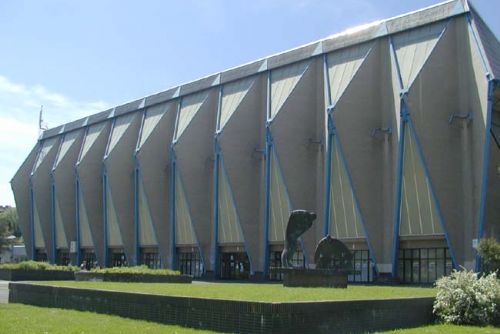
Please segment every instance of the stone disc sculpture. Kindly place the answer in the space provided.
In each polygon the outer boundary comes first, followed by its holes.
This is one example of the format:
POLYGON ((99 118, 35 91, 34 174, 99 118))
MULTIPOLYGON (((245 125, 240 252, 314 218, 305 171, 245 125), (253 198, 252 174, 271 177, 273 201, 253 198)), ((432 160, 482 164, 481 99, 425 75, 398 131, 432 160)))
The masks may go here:
POLYGON ((316 248, 314 257, 317 270, 318 269, 347 270, 352 270, 352 255, 346 245, 339 240, 333 238, 329 235, 328 235, 320 240, 316 248))

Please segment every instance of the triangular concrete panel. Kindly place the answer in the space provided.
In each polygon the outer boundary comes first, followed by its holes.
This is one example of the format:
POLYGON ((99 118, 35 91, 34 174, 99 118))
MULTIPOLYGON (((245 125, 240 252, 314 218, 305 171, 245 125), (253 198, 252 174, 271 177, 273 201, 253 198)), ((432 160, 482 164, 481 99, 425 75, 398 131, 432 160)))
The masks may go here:
POLYGON ((137 147, 139 150, 149 137, 159 123, 161 119, 167 111, 169 105, 163 104, 151 107, 147 109, 142 127, 140 134, 140 138, 137 147))
POLYGON ((226 124, 240 104, 253 84, 256 79, 251 77, 235 82, 224 85, 223 89, 222 104, 220 110, 219 123, 217 128, 219 132, 223 129, 226 124))
POLYGON ((55 217, 56 239, 56 248, 69 248, 68 238, 67 238, 65 230, 63 224, 63 220, 59 203, 60 202, 56 200, 55 205, 55 217))
POLYGON ((330 95, 331 99, 334 104, 338 101, 363 62, 372 47, 373 43, 367 43, 330 53, 327 60, 328 64, 328 71, 330 87, 330 95))
POLYGON ((63 139, 59 149, 59 152, 54 166, 55 169, 58 165, 64 158, 74 143, 78 144, 78 143, 77 139, 82 135, 81 131, 73 131, 64 135, 64 139, 63 139))
POLYGON ((80 248, 94 248, 94 244, 92 238, 92 234, 90 229, 90 225, 87 213, 87 210, 83 201, 83 196, 80 190, 79 199, 79 220, 80 248))
POLYGON ((177 141, 181 136, 203 104, 208 96, 208 92, 202 92, 196 94, 190 95, 182 98, 181 107, 178 117, 176 133, 175 136, 174 141, 177 141))
POLYGON ((119 117, 117 117, 114 122, 111 135, 108 146, 107 150, 106 155, 108 155, 112 152, 116 145, 127 130, 131 124, 133 120, 137 116, 136 112, 119 117))
POLYGON ((61 137, 53 137, 43 141, 42 145, 37 157, 35 164, 33 168, 32 174, 36 173, 41 164, 49 158, 47 157, 53 150, 57 150, 57 143, 59 142, 60 138, 61 137))
POLYGON ((184 246, 186 245, 193 246, 197 245, 197 242, 194 230, 188 203, 187 204, 186 196, 182 182, 182 181, 179 175, 179 171, 176 172, 175 191, 175 231, 176 235, 175 238, 177 246, 184 246))
POLYGON ((339 149, 337 141, 334 136, 332 147, 331 181, 330 190, 330 226, 329 230, 331 235, 338 239, 355 238, 363 238, 365 237, 357 204, 354 195, 348 174, 345 168, 345 164, 339 149))
POLYGON ((431 194, 431 187, 425 173, 422 161, 417 150, 417 145, 411 132, 411 128, 408 127, 405 132, 404 145, 403 171, 402 184, 401 210, 400 227, 399 232, 400 236, 442 235, 443 231, 441 227, 440 218, 438 214, 436 204, 431 194))
POLYGON ((234 202, 233 195, 225 169, 222 158, 219 165, 219 211, 218 238, 219 244, 232 244, 243 243, 244 241, 240 226, 239 218, 236 207, 236 203, 234 202))
POLYGON ((88 152, 96 141, 99 136, 103 131, 105 129, 106 125, 110 124, 106 122, 102 122, 100 123, 94 124, 89 127, 87 132, 85 136, 85 138, 81 152, 79 157, 79 161, 83 160, 88 152))
POLYGON ((289 96, 309 66, 310 62, 308 61, 301 62, 277 69, 271 72, 271 108, 269 118, 270 120, 274 119, 289 96))
POLYGON ((123 240, 118 221, 118 219, 114 203, 113 197, 110 190, 108 185, 106 192, 106 211, 108 231, 107 236, 107 241, 108 247, 115 247, 120 248, 124 246, 123 240))
POLYGON ((278 161, 276 154, 273 149, 270 159, 270 216, 268 236, 269 242, 284 242, 286 228, 292 208, 282 173, 278 161))
POLYGON ((443 21, 400 33, 392 37, 398 62, 401 78, 404 88, 409 89, 426 61, 447 25, 447 22, 443 21))
POLYGON ((155 247, 158 246, 158 243, 155 230, 154 229, 147 198, 144 188, 142 180, 139 180, 138 184, 139 186, 138 192, 139 198, 138 204, 139 206, 139 242, 140 246, 151 246, 155 247))
POLYGON ((45 239, 44 238, 40 220, 40 217, 36 205, 34 205, 33 210, 34 231, 35 235, 35 248, 40 249, 46 249, 45 239))

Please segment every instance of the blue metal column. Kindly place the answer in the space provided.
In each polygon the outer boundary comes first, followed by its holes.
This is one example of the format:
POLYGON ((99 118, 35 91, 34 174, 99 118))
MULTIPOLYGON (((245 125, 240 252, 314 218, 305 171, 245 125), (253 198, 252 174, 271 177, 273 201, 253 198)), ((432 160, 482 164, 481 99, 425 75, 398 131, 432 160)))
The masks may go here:
POLYGON ((137 265, 141 262, 140 257, 140 239, 139 232, 140 234, 139 207, 139 186, 140 168, 139 161, 137 155, 139 151, 141 139, 145 121, 147 114, 147 109, 145 109, 142 114, 142 118, 137 141, 135 149, 133 156, 134 160, 134 257, 135 265, 137 265))
POLYGON ((134 257, 135 265, 139 265, 140 261, 140 239, 139 235, 140 231, 139 220, 139 195, 138 191, 139 185, 139 165, 138 160, 136 154, 134 154, 134 248, 135 252, 134 257))
POLYGON ((170 269, 176 269, 176 159, 175 150, 172 144, 171 151, 171 170, 170 176, 171 174, 170 181, 170 202, 171 206, 170 211, 170 234, 171 250, 170 269))
POLYGON ((52 172, 50 175, 51 187, 51 225, 50 223, 51 228, 52 246, 51 253, 49 258, 49 262, 55 264, 56 262, 56 251, 57 247, 56 236, 56 228, 55 215, 56 207, 55 202, 56 200, 54 176, 52 172))
POLYGON ((214 170, 213 179, 214 181, 213 190, 213 241, 212 246, 211 261, 210 261, 213 265, 214 274, 216 278, 219 277, 218 271, 219 265, 218 229, 219 225, 219 197, 220 159, 220 154, 221 156, 219 141, 220 127, 220 123, 222 103, 223 91, 223 86, 221 85, 219 90, 216 129, 214 136, 214 170))
MULTIPOLYGON (((488 86, 487 114, 486 125, 484 143, 483 154, 482 183, 481 187, 480 208, 479 226, 477 238, 479 242, 484 236, 485 215, 486 205, 487 181, 489 162, 489 155, 491 131, 491 117, 495 87, 499 83, 489 77, 488 86)), ((481 259, 478 253, 476 255, 475 271, 479 272, 481 268, 481 259)))
POLYGON ((263 276, 266 277, 268 276, 269 266, 269 236, 270 214, 270 162, 272 150, 272 138, 270 126, 271 126, 271 71, 268 71, 267 84, 267 93, 266 116, 266 138, 265 161, 265 191, 264 224, 264 233, 263 262, 263 276))
POLYGON ((216 279, 218 277, 219 259, 218 239, 219 213, 219 193, 220 161, 220 147, 218 141, 218 136, 217 133, 214 137, 214 176, 213 174, 214 182, 214 187, 213 194, 214 198, 213 219, 214 224, 213 227, 213 233, 212 255, 213 268, 216 279))
POLYGON ((107 193, 107 179, 106 168, 104 164, 103 163, 102 180, 102 190, 103 212, 103 236, 104 258, 104 266, 107 267, 109 263, 108 248, 108 227, 107 204, 108 206, 107 200, 108 202, 107 193))
POLYGON ((31 251, 31 256, 32 260, 35 260, 36 250, 36 243, 35 245, 36 240, 35 237, 34 208, 35 203, 34 202, 34 196, 33 191, 32 180, 30 176, 29 183, 29 187, 30 207, 30 219, 31 239, 32 244, 31 251))
POLYGON ((397 265, 399 242, 400 215, 401 207, 402 183, 402 179, 404 160, 404 145, 405 139, 406 123, 408 120, 408 113, 406 105, 406 90, 400 94, 400 135, 398 149, 398 158, 397 162, 395 198, 394 213, 394 230, 393 234, 392 257, 392 273, 393 277, 397 277, 397 265))
POLYGON ((331 194, 331 165, 332 157, 333 131, 333 123, 332 114, 333 108, 332 103, 330 82, 328 72, 328 58, 326 54, 323 57, 324 92, 325 102, 325 115, 327 119, 327 138, 326 155, 327 153, 325 168, 325 178, 324 201, 323 224, 323 235, 325 236, 329 234, 329 229, 330 221, 329 223, 331 194))
POLYGON ((78 171, 76 171, 75 186, 75 195, 76 203, 75 210, 76 236, 76 265, 80 265, 81 250, 80 249, 81 240, 80 229, 80 209, 81 211, 80 204, 80 183, 78 171))

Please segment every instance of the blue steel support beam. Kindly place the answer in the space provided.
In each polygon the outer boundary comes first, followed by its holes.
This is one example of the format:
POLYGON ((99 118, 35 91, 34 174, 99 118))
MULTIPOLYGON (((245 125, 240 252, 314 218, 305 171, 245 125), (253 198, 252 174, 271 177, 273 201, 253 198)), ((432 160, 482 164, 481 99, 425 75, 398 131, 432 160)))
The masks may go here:
POLYGON ((173 146, 171 148, 171 160, 170 183, 170 233, 171 253, 171 257, 169 265, 172 270, 176 269, 176 159, 175 150, 173 146))
POLYGON ((76 264, 80 266, 81 254, 81 245, 80 224, 80 209, 81 211, 80 204, 80 184, 78 171, 76 171, 75 186, 75 195, 76 203, 75 210, 76 236, 76 264))
POLYGON ((323 229, 323 235, 326 236, 329 234, 330 216, 331 189, 331 174, 332 152, 333 139, 334 133, 333 122, 330 110, 327 110, 327 153, 325 169, 325 183, 324 198, 323 229))
POLYGON ((213 174, 214 181, 214 194, 213 223, 213 234, 212 257, 211 261, 213 264, 213 268, 215 277, 218 277, 218 269, 217 271, 219 261, 218 242, 219 209, 219 193, 220 161, 220 149, 218 141, 218 135, 214 135, 214 175, 213 174))
POLYGON ((324 90, 325 104, 326 106, 325 115, 327 119, 327 137, 326 144, 327 142, 326 150, 327 156, 325 168, 325 178, 324 201, 323 224, 323 235, 325 236, 329 234, 329 216, 330 216, 331 176, 332 147, 333 141, 333 121, 331 113, 332 111, 332 103, 330 82, 328 72, 328 58, 326 54, 323 57, 323 62, 324 90))
POLYGON ((139 234, 140 232, 139 209, 139 177, 140 173, 139 162, 137 155, 139 151, 141 139, 145 121, 147 114, 147 109, 145 109, 142 114, 142 118, 137 141, 133 157, 134 159, 134 257, 135 265, 139 265, 140 261, 140 238, 139 234))
POLYGON ((215 277, 218 277, 219 259, 219 249, 218 245, 219 241, 218 231, 219 223, 219 195, 220 159, 220 155, 219 134, 221 133, 220 124, 221 113, 223 92, 223 86, 220 86, 218 98, 217 117, 217 122, 216 131, 214 135, 214 171, 213 178, 214 182, 213 193, 213 201, 214 199, 213 208, 213 236, 211 257, 210 261, 213 266, 214 273, 215 277))
POLYGON ((32 260, 35 260, 36 250, 36 246, 35 241, 36 243, 35 233, 35 229, 34 224, 35 226, 34 219, 34 204, 35 206, 34 199, 32 180, 30 176, 29 183, 29 188, 30 208, 30 219, 31 239, 32 244, 31 251, 31 256, 32 260))
POLYGON ((139 212, 139 194, 138 190, 139 186, 139 165, 138 160, 136 154, 134 154, 134 238, 134 257, 135 265, 139 265, 140 261, 140 239, 139 235, 140 231, 139 212))
MULTIPOLYGON (((491 131, 491 118, 495 88, 498 83, 494 79, 489 78, 488 85, 487 110, 487 114, 483 153, 482 180, 480 200, 480 210, 479 225, 477 237, 479 242, 484 236, 485 214, 486 206, 487 181, 489 162, 489 155, 491 131)), ((476 254, 475 270, 480 272, 481 266, 481 260, 479 254, 476 254)))
POLYGON ((103 212, 103 236, 104 258, 104 266, 107 267, 109 263, 108 248, 108 227, 107 204, 108 206, 107 200, 108 202, 107 193, 107 179, 106 168, 104 164, 103 166, 102 177, 102 190, 103 212))
POLYGON ((56 204, 55 202, 56 200, 54 176, 52 172, 50 175, 51 185, 51 222, 50 226, 51 226, 52 248, 51 253, 49 257, 49 262, 55 264, 56 262, 56 250, 57 246, 56 235, 56 225, 55 218, 56 204))
POLYGON ((406 92, 401 93, 400 108, 400 136, 399 140, 397 161, 395 198, 394 211, 394 227, 392 249, 392 276, 397 277, 397 265, 399 241, 400 216, 401 206, 402 184, 402 179, 404 160, 404 148, 406 125, 408 118, 408 114, 406 104, 406 92))
POLYGON ((268 71, 266 95, 267 95, 266 109, 266 138, 265 161, 265 178, 264 182, 265 194, 264 220, 263 257, 263 276, 267 278, 269 269, 269 236, 270 214, 270 161, 272 149, 272 139, 270 125, 271 127, 271 72, 268 71))

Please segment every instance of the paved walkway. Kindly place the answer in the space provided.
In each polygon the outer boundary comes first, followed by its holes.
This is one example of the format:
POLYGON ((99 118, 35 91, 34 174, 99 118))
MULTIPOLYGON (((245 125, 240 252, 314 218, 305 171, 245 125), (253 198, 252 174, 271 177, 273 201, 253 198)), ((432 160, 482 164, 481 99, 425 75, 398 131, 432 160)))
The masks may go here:
POLYGON ((0 303, 8 303, 8 292, 9 294, 8 286, 9 282, 7 281, 0 280, 0 303))

